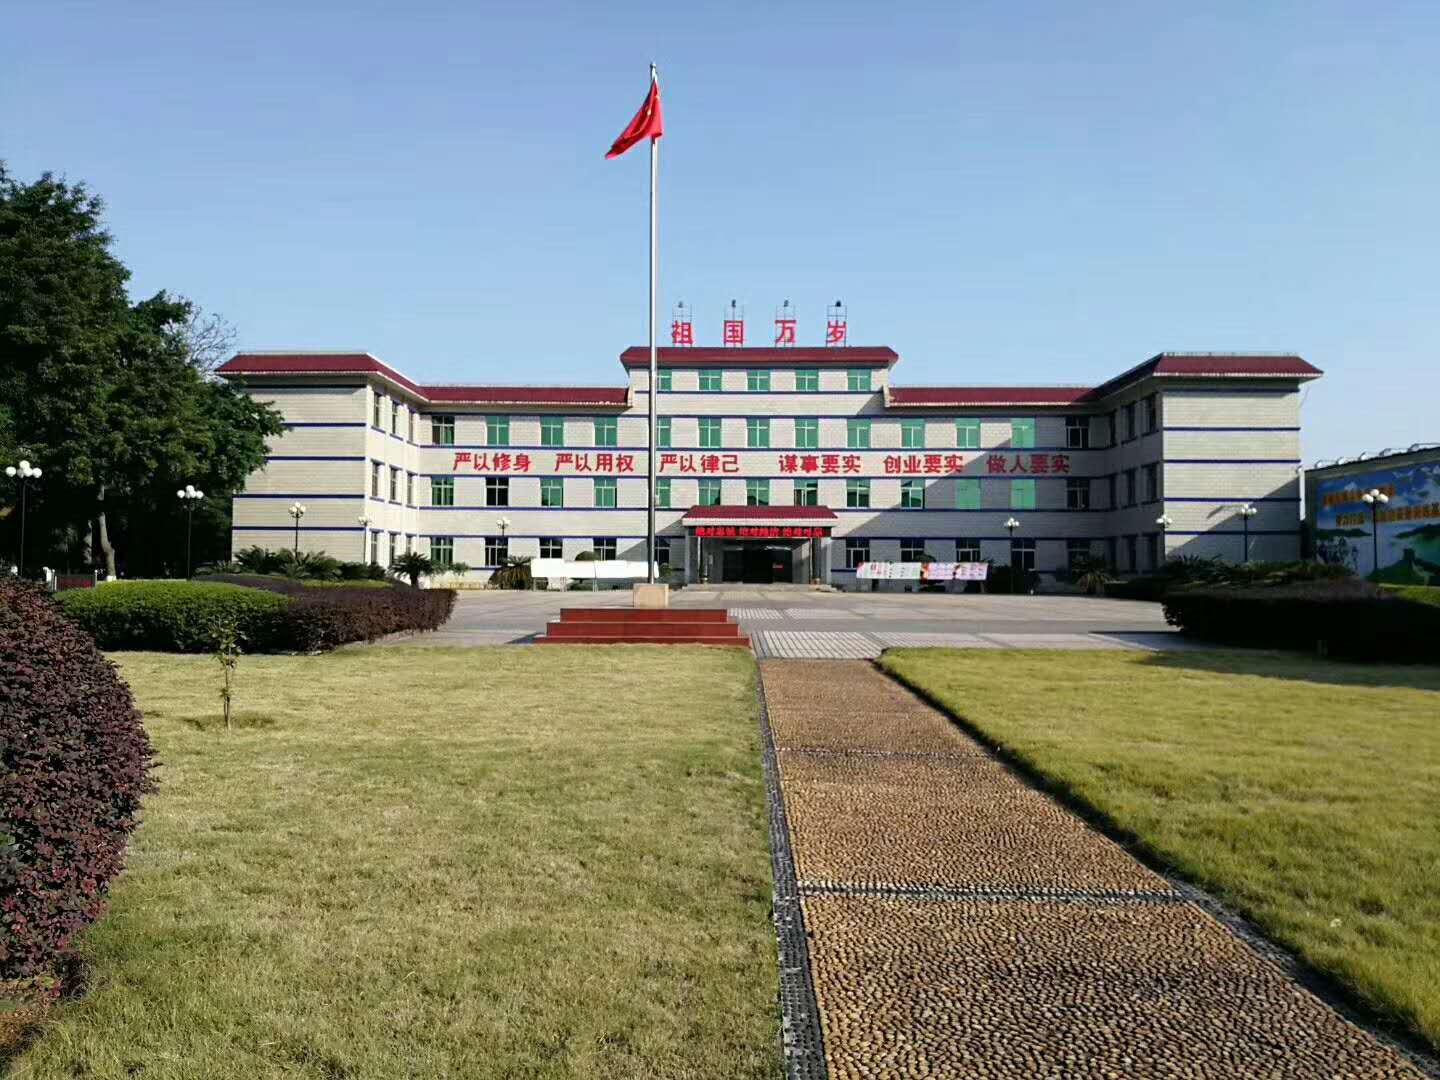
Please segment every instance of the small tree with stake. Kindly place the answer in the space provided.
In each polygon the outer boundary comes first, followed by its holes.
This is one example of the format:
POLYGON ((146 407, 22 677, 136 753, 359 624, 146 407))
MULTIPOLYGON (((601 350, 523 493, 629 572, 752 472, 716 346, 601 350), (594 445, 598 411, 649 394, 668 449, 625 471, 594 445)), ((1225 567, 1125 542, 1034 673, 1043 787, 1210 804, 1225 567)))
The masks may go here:
POLYGON ((239 630, 234 617, 225 617, 216 620, 212 628, 212 637, 214 644, 213 657, 222 668, 223 682, 220 692, 224 719, 227 732, 232 731, 232 714, 233 680, 237 670, 243 635, 239 630))

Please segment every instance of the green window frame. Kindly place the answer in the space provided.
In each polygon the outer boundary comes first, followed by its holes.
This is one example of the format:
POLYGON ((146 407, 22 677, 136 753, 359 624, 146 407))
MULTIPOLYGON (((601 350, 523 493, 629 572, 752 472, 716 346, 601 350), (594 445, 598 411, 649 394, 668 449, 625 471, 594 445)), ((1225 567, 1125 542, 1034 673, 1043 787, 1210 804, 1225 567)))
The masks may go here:
POLYGON ((672 417, 656 417, 656 447, 665 449, 672 448, 672 417))
POLYGON ((966 478, 962 477, 955 480, 955 505, 957 509, 972 510, 977 510, 981 508, 981 483, 979 478, 966 478))
POLYGON ((906 419, 901 421, 901 447, 908 449, 923 449, 925 445, 925 432, 926 422, 922 419, 906 419))
POLYGON ((593 506, 600 508, 614 508, 618 505, 617 482, 615 478, 606 478, 602 477, 593 479, 593 506))
POLYGON ((1036 443, 1036 422, 1034 418, 1012 418, 1011 423, 1011 447, 1016 448, 1033 448, 1036 443))
POLYGON ((562 477, 543 477, 540 482, 540 505, 544 508, 563 508, 564 500, 563 494, 564 488, 564 482, 562 477))
POLYGON ((671 507, 671 478, 656 478, 656 504, 657 508, 667 509, 671 507))
POLYGON ((817 418, 796 418, 795 423, 795 447, 799 449, 819 449, 819 422, 817 418))
POLYGON ((767 370, 752 370, 747 370, 747 391, 752 392, 769 392, 771 388, 771 372, 767 370))
POLYGON ((851 392, 868 392, 872 390, 872 373, 870 369, 850 369, 847 373, 847 389, 851 392))
POLYGON ((698 372, 698 387, 701 392, 719 392, 722 387, 722 371, 718 369, 703 369, 698 372))
POLYGON ((900 504, 902 509, 922 509, 925 505, 925 481, 921 479, 904 479, 901 483, 901 500, 900 504))
POLYGON ((594 417, 594 445, 598 447, 613 447, 618 445, 618 418, 612 416, 594 417))
POLYGON ((714 417, 701 417, 698 422, 699 434, 699 448, 720 448, 722 444, 722 428, 721 419, 714 417))
POLYGON ((849 478, 846 482, 846 507, 851 508, 870 508, 870 480, 866 478, 849 478))
POLYGON ((868 449, 871 445, 871 423, 869 419, 847 419, 847 448, 854 449, 868 449))
POLYGON ((701 478, 698 482, 697 504, 703 506, 715 506, 721 504, 722 490, 720 478, 701 478))
POLYGON ((811 368, 796 369, 795 376, 795 389, 799 392, 807 392, 812 393, 819 392, 819 370, 811 368))
POLYGON ((793 482, 793 505, 800 506, 818 506, 819 484, 818 479, 798 479, 793 482))
POLYGON ((956 418, 956 444, 958 449, 979 449, 981 444, 981 421, 977 418, 956 418))
POLYGON ((540 423, 541 446, 549 448, 558 448, 565 446, 565 418, 560 416, 542 416, 540 423))
POLYGON ((510 445, 510 416, 496 415, 488 415, 485 419, 486 445, 492 447, 502 447, 510 445))
POLYGON ((669 392, 673 390, 673 371, 668 369, 662 369, 657 371, 657 378, 656 387, 658 392, 669 392))
POLYGON ((746 425, 746 444, 749 449, 770 448, 770 422, 768 418, 753 418, 747 418, 746 425))
POLYGON ((455 417, 451 415, 431 415, 431 437, 433 445, 455 445, 455 417))
POLYGON ((1034 479, 1011 479, 1011 494, 1010 503, 1011 509, 1032 510, 1036 509, 1036 485, 1034 479))
POLYGON ((437 567, 448 567, 454 563, 454 538, 447 536, 431 536, 429 539, 430 559, 437 567))
POLYGON ((430 501, 432 506, 451 506, 455 504, 454 498, 455 492, 455 482, 454 477, 431 477, 431 497, 430 501))
POLYGON ((746 478, 746 506, 770 506, 770 483, 768 479, 746 478))

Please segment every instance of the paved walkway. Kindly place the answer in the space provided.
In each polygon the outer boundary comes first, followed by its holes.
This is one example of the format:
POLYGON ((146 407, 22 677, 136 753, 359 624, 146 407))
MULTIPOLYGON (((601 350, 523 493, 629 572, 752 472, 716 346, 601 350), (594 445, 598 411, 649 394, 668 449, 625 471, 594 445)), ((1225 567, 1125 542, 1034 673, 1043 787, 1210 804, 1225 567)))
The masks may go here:
POLYGON ((939 713, 864 662, 762 661, 763 689, 782 797, 778 812, 776 898, 790 1074, 795 1077, 1205 1077, 1244 1078, 1424 1077, 1416 1066, 1291 980, 1280 967, 1119 847, 1024 783, 939 713), (817 1004, 823 1040, 823 1064, 805 1020, 817 1004))

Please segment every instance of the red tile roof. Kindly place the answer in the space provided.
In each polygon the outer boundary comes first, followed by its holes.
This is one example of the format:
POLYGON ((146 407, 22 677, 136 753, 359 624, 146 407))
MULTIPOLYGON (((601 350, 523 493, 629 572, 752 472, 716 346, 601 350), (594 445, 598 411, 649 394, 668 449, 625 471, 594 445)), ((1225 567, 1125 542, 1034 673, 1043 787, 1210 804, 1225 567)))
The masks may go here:
POLYGON ((627 406, 629 399, 628 390, 622 387, 478 386, 426 386, 422 388, 429 400, 435 402, 480 403, 522 405, 568 405, 627 406))
POLYGON ((1093 394, 1097 398, 1103 398, 1139 380, 1150 377, 1286 378, 1305 380, 1319 377, 1323 372, 1297 355, 1289 354, 1175 353, 1161 353, 1096 387, 1093 394))
MULTIPOLYGON (((731 367, 837 366, 842 367, 889 367, 899 360, 898 354, 890 347, 838 346, 834 347, 795 347, 791 348, 761 347, 726 348, 722 347, 661 347, 657 349, 657 366, 678 368, 731 367)), ((647 367, 649 362, 649 346, 632 346, 621 352, 620 361, 626 367, 647 367)))
POLYGON ((831 522, 839 520, 832 510, 824 506, 762 506, 740 505, 697 505, 691 507, 682 518, 683 522, 722 520, 787 521, 831 522))
POLYGON ((889 388, 889 404, 896 407, 915 406, 1060 406, 1074 404, 1093 392, 1089 387, 893 387, 889 388))

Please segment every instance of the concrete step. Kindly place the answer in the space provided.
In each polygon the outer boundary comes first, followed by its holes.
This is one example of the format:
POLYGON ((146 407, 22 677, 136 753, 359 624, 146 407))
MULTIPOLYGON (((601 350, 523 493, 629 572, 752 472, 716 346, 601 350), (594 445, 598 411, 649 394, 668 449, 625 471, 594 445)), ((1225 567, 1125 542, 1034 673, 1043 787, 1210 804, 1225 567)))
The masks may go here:
POLYGON ((559 621, 566 624, 599 622, 612 623, 651 623, 672 622, 695 623, 725 623, 729 619, 725 608, 709 609, 685 609, 671 608, 647 609, 628 607, 599 607, 595 608, 561 608, 559 621))
POLYGON ((735 636, 690 634, 682 636, 660 636, 628 632, 615 634, 597 633, 560 637, 540 637, 535 639, 534 644, 568 645, 579 644, 694 644, 750 648, 750 639, 745 636, 735 636))
POLYGON ((669 638, 693 636, 714 637, 736 637, 740 635, 739 625, 727 622, 631 621, 609 621, 588 620, 579 622, 549 622, 544 635, 549 638, 570 638, 589 635, 622 636, 645 635, 650 637, 669 638))

